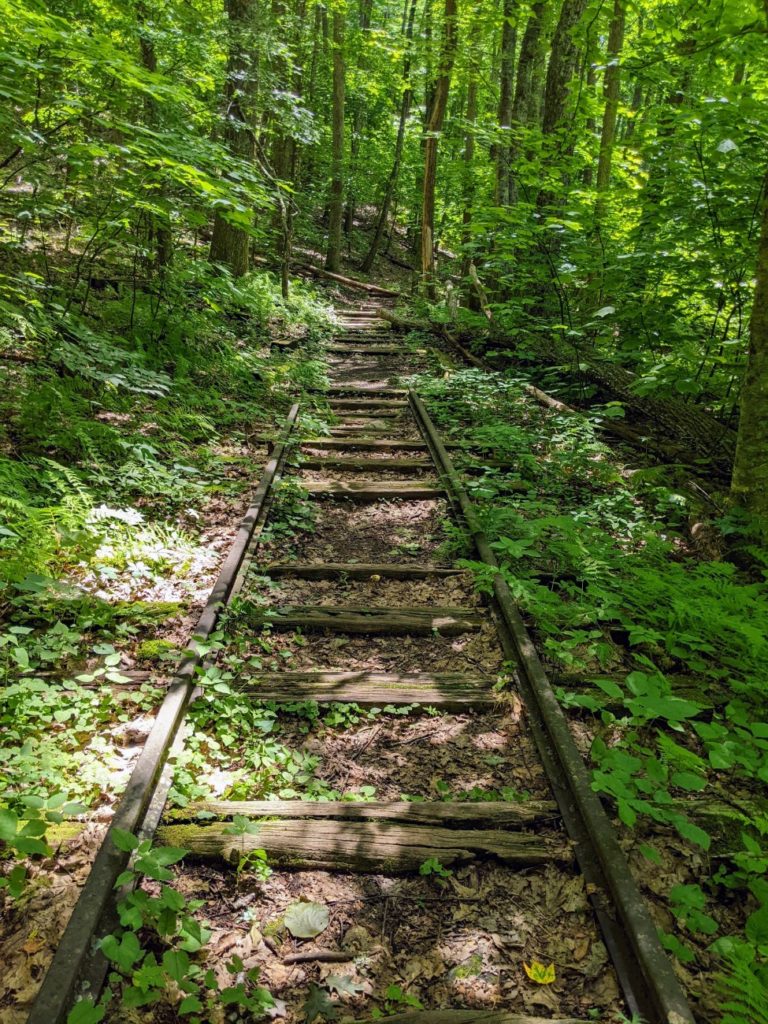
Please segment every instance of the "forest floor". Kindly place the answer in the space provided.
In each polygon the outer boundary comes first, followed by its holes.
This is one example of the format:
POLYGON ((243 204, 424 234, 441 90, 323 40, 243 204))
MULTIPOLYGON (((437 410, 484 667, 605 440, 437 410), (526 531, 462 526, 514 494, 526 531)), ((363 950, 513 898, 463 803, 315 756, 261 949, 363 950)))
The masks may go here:
MULTIPOLYGON (((467 449, 456 456, 559 693, 580 748, 595 767, 595 783, 616 813, 622 841, 699 1019, 717 1022, 722 1001, 715 980, 729 951, 757 951, 764 942, 766 894, 760 882, 766 814, 761 795, 768 746, 758 700, 764 678, 768 609, 761 573, 742 556, 730 562, 697 541, 692 527, 703 520, 694 490, 642 463, 630 449, 605 446, 590 423, 543 410, 525 392, 523 378, 466 369, 431 337, 410 334, 404 344, 428 348, 414 379, 442 430, 467 449), (483 465, 478 450, 509 460, 510 470, 483 465)), ((204 473, 216 473, 214 491, 173 510, 144 498, 136 503, 152 526, 129 549, 72 560, 59 578, 67 590, 16 609, 22 632, 7 632, 3 770, 37 792, 44 774, 60 780, 60 791, 87 806, 73 839, 49 829, 51 849, 31 858, 23 894, 6 904, 0 935, 0 1022, 23 1021, 122 787, 145 738, 177 655, 205 600, 268 451, 256 434, 237 431, 207 448, 204 473), (16 691, 27 683, 23 708, 16 691)), ((291 1019, 354 1014, 372 1004, 389 1013, 413 1005, 505 1006, 542 1016, 569 1014, 617 1020, 618 988, 589 914, 581 880, 553 868, 517 872, 489 864, 405 880, 275 870, 264 883, 250 873, 186 867, 177 884, 189 898, 203 897, 211 933, 206 957, 214 964, 233 954, 262 969, 262 980, 291 1019), (355 953, 351 962, 310 966, 283 962, 300 947, 280 922, 285 909, 301 899, 331 908, 322 946, 355 953), (533 959, 555 964, 555 985, 530 984, 521 965, 533 959)), ((518 702, 488 714, 436 719, 342 711, 337 718, 258 718, 235 701, 191 713, 187 750, 178 761, 172 801, 206 796, 386 799, 543 799, 548 793, 518 702)), ((354 587, 355 598, 370 604, 476 604, 486 581, 439 502, 411 502, 377 506, 311 508, 301 494, 286 492, 263 556, 334 561, 459 559, 469 575, 439 585, 368 582, 354 587)), ((223 670, 246 664, 253 668, 335 666, 370 671, 479 671, 503 677, 509 671, 487 628, 465 637, 397 640, 266 635, 236 650, 223 670)), ((348 604, 350 584, 268 581, 256 576, 250 586, 254 601, 348 604)), ((313 432, 329 421, 322 400, 315 400, 305 423, 313 432)), ((173 1015, 122 1010, 116 1019, 173 1020, 173 1015)), ((294 383, 288 373, 272 416, 274 424, 294 383)), ((344 365, 351 380, 366 375, 365 359, 344 365)), ((139 417, 139 432, 152 436, 151 405, 139 417)), ((393 264, 387 283, 401 284, 408 274, 393 264)))

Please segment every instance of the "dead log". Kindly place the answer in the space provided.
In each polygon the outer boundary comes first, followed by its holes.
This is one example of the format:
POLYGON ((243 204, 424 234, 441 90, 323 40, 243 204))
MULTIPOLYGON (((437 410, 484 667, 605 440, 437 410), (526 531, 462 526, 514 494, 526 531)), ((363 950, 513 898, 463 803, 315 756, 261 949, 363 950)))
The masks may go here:
POLYGON ((254 850, 265 849, 271 865, 285 868, 396 874, 416 872, 425 861, 434 858, 445 866, 473 862, 479 857, 490 856, 510 865, 530 866, 554 862, 569 863, 574 859, 570 843, 561 839, 549 839, 538 835, 498 830, 459 829, 369 821, 289 820, 262 823, 257 834, 233 835, 226 825, 214 824, 202 827, 188 824, 162 826, 158 831, 159 844, 179 847, 202 859, 219 859, 236 864, 254 850))
MULTIPOLYGON (((601 431, 621 438, 634 446, 655 452, 669 460, 690 461, 691 451, 713 461, 715 467, 729 473, 735 447, 735 432, 702 410, 667 399, 650 396, 639 396, 631 389, 636 379, 630 371, 611 363, 596 361, 582 364, 584 376, 633 411, 665 428, 665 433, 675 440, 662 441, 625 424, 603 419, 596 425, 601 431)), ((489 371, 493 369, 487 362, 472 353, 444 325, 411 321, 383 309, 380 316, 401 329, 427 331, 438 334, 451 344, 472 366, 489 371)), ((568 405, 529 384, 525 390, 540 403, 562 414, 585 415, 582 411, 568 405)), ((556 363, 567 362, 573 354, 558 350, 557 355, 544 361, 556 363)))
POLYGON ((182 808, 173 808, 166 816, 174 822, 194 821, 200 813, 205 817, 212 815, 219 819, 228 819, 238 814, 253 819, 265 818, 298 820, 383 821, 431 827, 505 829, 518 829, 558 818, 557 804, 550 801, 529 801, 517 803, 492 801, 486 802, 431 801, 419 802, 371 802, 279 800, 243 801, 211 799, 188 804, 182 808))
MULTIPOLYGON (((292 272, 331 280, 346 287, 364 291, 370 294, 382 297, 397 298, 401 297, 400 292, 369 283, 346 277, 340 274, 326 270, 307 263, 292 262, 290 268, 292 272)), ((271 269, 276 269, 268 259, 258 256, 252 256, 252 261, 258 265, 267 267, 271 269)))

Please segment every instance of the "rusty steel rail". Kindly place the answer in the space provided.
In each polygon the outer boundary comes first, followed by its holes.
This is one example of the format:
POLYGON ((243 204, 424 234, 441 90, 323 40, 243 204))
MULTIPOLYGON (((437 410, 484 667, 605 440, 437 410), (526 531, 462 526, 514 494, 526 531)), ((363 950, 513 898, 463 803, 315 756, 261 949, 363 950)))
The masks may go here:
POLYGON ((154 800, 169 752, 177 736, 197 686, 197 672, 205 656, 198 646, 205 643, 216 629, 222 612, 230 602, 263 527, 275 484, 280 476, 299 408, 298 402, 290 409, 280 437, 263 472, 252 502, 245 515, 161 706, 147 741, 137 761, 62 937, 28 1017, 27 1024, 63 1024, 75 1000, 82 995, 97 999, 106 974, 107 962, 98 949, 99 940, 114 927, 114 888, 117 878, 126 867, 130 855, 117 849, 109 837, 112 826, 133 833, 141 830, 145 839, 153 832, 162 810, 152 805, 165 800, 154 800))
POLYGON ((588 770, 574 742, 569 726, 478 517, 436 428, 418 394, 411 388, 408 393, 410 406, 457 518, 464 522, 481 561, 493 569, 493 603, 505 655, 517 664, 520 687, 538 750, 588 888, 592 906, 615 969, 630 1013, 639 1015, 649 1024, 694 1024, 694 1018, 635 881, 612 824, 591 785, 588 770))

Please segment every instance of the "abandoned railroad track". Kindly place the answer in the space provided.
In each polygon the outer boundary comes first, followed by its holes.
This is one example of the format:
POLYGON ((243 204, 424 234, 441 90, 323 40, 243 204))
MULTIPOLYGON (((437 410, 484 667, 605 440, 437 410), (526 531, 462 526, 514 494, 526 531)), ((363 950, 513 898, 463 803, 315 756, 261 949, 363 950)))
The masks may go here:
MULTIPOLYGON (((347 1019, 372 1020, 375 992, 388 991, 384 1012, 394 1021, 412 1024, 511 1024, 543 1017, 561 1022, 594 1019, 595 1009, 641 1015, 649 1024, 693 1021, 690 1011, 543 669, 448 452, 417 393, 403 386, 403 376, 424 366, 425 350, 409 349, 371 305, 339 312, 341 331, 328 349, 330 434, 305 434, 298 405, 291 411, 113 820, 113 828, 188 851, 183 868, 188 893, 207 893, 226 863, 245 878, 231 902, 247 906, 248 955, 291 1022, 345 1012, 347 1019), (244 698, 265 704, 284 720, 284 734, 309 756, 322 748, 324 781, 335 796, 319 799, 212 798, 166 809, 173 762, 184 745, 184 717, 200 686, 198 671, 223 623, 255 648, 262 637, 284 636, 287 667, 265 669, 246 649, 235 687, 244 698), (493 596, 481 602, 468 574, 442 557, 446 520, 465 530, 491 575, 493 596), (289 538, 268 532, 282 481, 297 483, 314 512, 314 528, 289 538), (332 908, 330 924, 300 945, 281 920, 295 898, 332 908), (349 709, 350 729, 318 739, 307 725, 307 709, 335 708, 349 709), (328 964, 337 964, 329 990, 353 996, 346 1004, 300 1009, 309 985, 317 992, 328 964), (545 984, 520 985, 520 967, 549 960, 563 980, 556 999, 545 984), (247 884, 249 858, 262 850, 274 875, 262 883, 247 884), (407 987, 440 977, 417 1000, 407 987), (478 979, 470 994, 463 982, 478 979)), ((114 888, 130 857, 106 836, 30 1015, 28 1024, 60 1024, 82 994, 97 995, 109 968, 96 942, 115 929, 114 888)))

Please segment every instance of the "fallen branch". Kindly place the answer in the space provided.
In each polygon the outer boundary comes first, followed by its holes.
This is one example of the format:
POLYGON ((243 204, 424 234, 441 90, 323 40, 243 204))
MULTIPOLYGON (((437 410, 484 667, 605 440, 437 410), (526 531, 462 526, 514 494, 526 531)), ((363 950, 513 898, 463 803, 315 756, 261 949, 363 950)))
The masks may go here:
MULTIPOLYGON (((493 368, 486 362, 472 353, 442 324, 423 323, 402 318, 388 310, 380 310, 378 315, 400 329, 427 331, 441 336, 455 348, 468 363, 487 372, 492 372, 493 368)), ((606 420, 601 420, 595 425, 602 431, 621 438, 634 446, 653 450, 669 458, 676 459, 685 454, 685 450, 679 446, 664 443, 641 433, 624 424, 606 420)), ((525 389, 538 403, 564 415, 585 416, 584 412, 557 399, 531 384, 526 384, 525 389)), ((492 314, 489 309, 487 316, 492 322, 492 314)))
POLYGON ((284 957, 282 962, 287 965, 315 962, 334 963, 342 963, 349 962, 355 959, 356 954, 324 950, 298 952, 284 957))
MULTIPOLYGON (((347 277, 310 264, 296 262, 291 264, 291 271, 300 274, 332 280, 346 287, 365 291, 370 294, 382 297, 397 298, 401 297, 401 293, 397 291, 347 277)), ((277 269, 269 259, 253 255, 252 260, 256 265, 277 269)))

